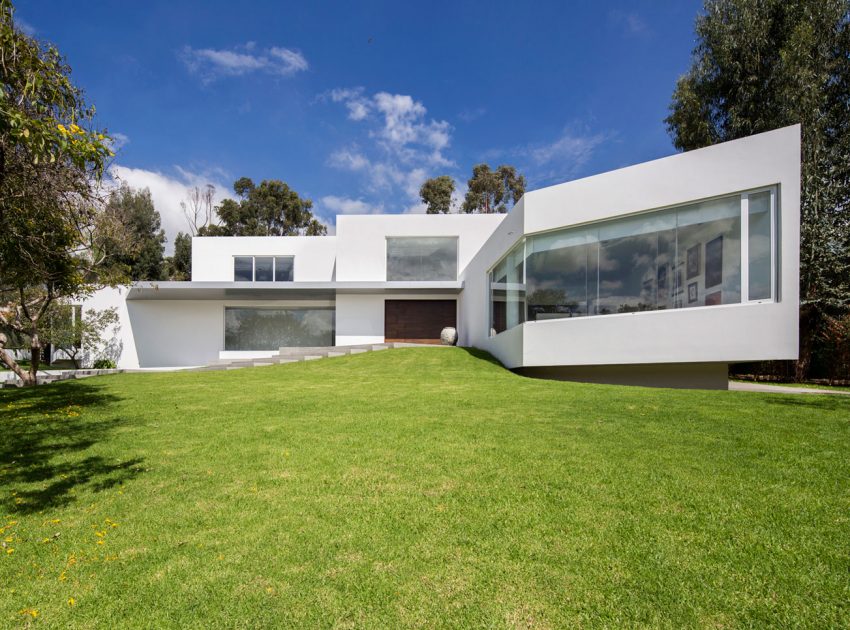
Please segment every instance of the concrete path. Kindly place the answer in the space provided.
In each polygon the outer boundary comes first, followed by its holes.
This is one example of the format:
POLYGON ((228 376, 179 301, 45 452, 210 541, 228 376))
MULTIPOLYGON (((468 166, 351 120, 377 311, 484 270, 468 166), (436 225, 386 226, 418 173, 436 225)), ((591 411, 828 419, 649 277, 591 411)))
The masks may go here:
POLYGON ((850 395, 850 391, 846 391, 831 389, 820 389, 800 387, 793 387, 767 383, 757 382, 751 382, 729 381, 729 391, 742 391, 768 393, 799 394, 823 394, 850 395))

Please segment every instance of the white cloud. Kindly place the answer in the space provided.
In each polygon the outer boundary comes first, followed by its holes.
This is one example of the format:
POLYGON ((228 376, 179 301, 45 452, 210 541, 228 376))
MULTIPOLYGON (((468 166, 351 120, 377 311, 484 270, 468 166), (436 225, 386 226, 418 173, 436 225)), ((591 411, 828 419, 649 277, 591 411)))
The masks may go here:
POLYGON ((331 196, 326 196, 321 198, 321 207, 330 211, 336 214, 380 214, 383 210, 382 205, 374 205, 366 202, 361 199, 353 199, 345 197, 331 196))
POLYGON ((329 165, 345 170, 359 171, 370 167, 370 161, 355 148, 353 149, 341 149, 333 152, 329 158, 329 165))
POLYGON ((393 200, 404 211, 412 212, 424 210, 419 201, 419 189, 428 177, 439 174, 436 169, 455 167, 455 163, 444 155, 451 143, 452 127, 447 121, 428 119, 426 106, 409 95, 378 92, 370 96, 365 93, 363 88, 336 88, 322 95, 319 99, 343 104, 348 112, 348 119, 362 124, 365 131, 364 144, 340 148, 329 155, 328 164, 335 168, 364 174, 365 187, 370 193, 393 196, 400 195, 402 200, 393 200))
POLYGON ((370 97, 364 94, 363 87, 355 88, 338 88, 330 91, 324 96, 334 102, 344 104, 348 110, 348 118, 357 122, 374 118, 377 123, 372 125, 370 136, 377 139, 386 151, 407 162, 422 162, 440 166, 451 166, 455 164, 443 155, 443 151, 451 144, 451 125, 445 120, 426 120, 427 109, 421 102, 408 95, 379 92, 370 97))
POLYGON ((470 109, 464 109, 457 115, 460 120, 467 123, 471 122, 485 115, 487 112, 486 108, 482 107, 470 109))
POLYGON ((239 76, 256 72, 260 72, 287 77, 308 69, 309 65, 303 54, 296 50, 275 46, 261 52, 255 52, 256 46, 252 41, 243 46, 232 49, 214 49, 208 48, 196 49, 186 45, 180 53, 180 57, 189 71, 200 76, 204 83, 209 83, 219 78, 229 76, 239 76))
POLYGON ((109 134, 112 140, 110 144, 110 147, 113 152, 117 152, 118 151, 125 146, 130 142, 130 138, 125 134, 118 132, 113 132, 109 134))
POLYGON ((610 21, 617 25, 631 35, 645 36, 650 34, 649 27, 643 18, 638 14, 634 12, 628 12, 614 9, 610 11, 608 15, 610 21))
POLYGON ((160 214, 163 228, 167 236, 166 254, 172 253, 174 238, 178 232, 189 232, 189 226, 180 204, 187 199, 189 192, 193 187, 211 184, 215 187, 214 203, 217 204, 229 196, 229 188, 220 181, 220 172, 210 175, 192 172, 175 166, 176 176, 171 176, 161 172, 123 166, 115 164, 110 169, 109 174, 113 184, 117 185, 125 181, 133 189, 149 189, 156 209, 160 214))
POLYGON ((18 30, 30 37, 34 37, 36 35, 37 31, 32 25, 21 18, 16 14, 14 18, 14 23, 18 30))
POLYGON ((596 148, 607 139, 607 135, 603 133, 592 134, 588 135, 566 128, 557 139, 549 143, 529 146, 527 151, 534 162, 541 165, 557 161, 570 163, 576 168, 586 163, 596 148))

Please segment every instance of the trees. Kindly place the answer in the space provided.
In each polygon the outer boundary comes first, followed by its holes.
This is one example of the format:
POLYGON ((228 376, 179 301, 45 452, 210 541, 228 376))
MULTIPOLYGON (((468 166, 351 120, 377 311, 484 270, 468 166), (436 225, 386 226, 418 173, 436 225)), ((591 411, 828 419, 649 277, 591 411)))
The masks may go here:
POLYGON ((524 176, 517 173, 515 167, 507 165, 501 165, 494 171, 486 164, 474 165, 472 177, 468 181, 468 191, 462 205, 463 212, 470 213, 502 213, 507 212, 507 202, 510 201, 512 205, 518 202, 524 193, 526 184, 524 176))
POLYGON ((167 259, 166 270, 166 275, 169 280, 185 281, 191 279, 191 238, 187 233, 179 232, 175 238, 174 245, 174 252, 173 256, 167 259))
POLYGON ((455 190, 455 184, 453 178, 447 175, 444 175, 426 180, 421 187, 419 192, 421 200, 427 207, 426 214, 437 214, 441 213, 445 214, 450 212, 452 203, 452 196, 455 190))
POLYGON ((81 307, 69 304, 54 304, 51 308, 49 319, 50 323, 45 335, 46 341, 65 353, 78 369, 84 359, 87 365, 94 361, 94 356, 104 344, 104 335, 107 330, 117 325, 119 320, 116 308, 101 309, 88 309, 83 313, 81 307))
POLYGON ((114 234, 116 224, 100 212, 96 185, 111 154, 108 137, 93 126, 94 109, 87 105, 82 93, 70 80, 70 69, 55 48, 28 37, 15 27, 10 0, 0 0, 0 172, 0 330, 0 361, 12 369, 27 384, 35 384, 42 350, 41 325, 52 303, 63 297, 91 292, 98 283, 114 281, 103 246, 105 236, 114 234), (32 361, 28 372, 23 371, 5 346, 9 333, 27 340, 32 361))
POLYGON ((826 323, 850 308, 850 4, 845 0, 706 0, 704 13, 696 19, 697 44, 691 68, 677 83, 666 122, 676 148, 688 150, 796 123, 802 123, 801 270, 801 344, 796 377, 807 377, 826 323))
POLYGON ((197 235, 204 228, 213 224, 215 219, 214 198, 215 192, 215 188, 211 183, 203 187, 196 186, 190 190, 188 198, 180 203, 182 209, 189 225, 190 232, 192 236, 197 235))
POLYGON ((130 280, 161 280, 163 276, 163 257, 165 234, 161 227, 161 218, 159 212, 155 209, 149 189, 133 190, 125 183, 109 194, 104 213, 117 224, 123 226, 124 232, 122 239, 130 238, 134 244, 134 248, 128 251, 122 242, 114 242, 110 239, 105 244, 108 253, 116 264, 125 265, 130 280))
POLYGON ((277 180, 264 180, 257 186, 250 178, 244 177, 234 182, 234 189, 240 200, 226 199, 216 208, 221 225, 210 225, 199 231, 200 235, 258 236, 321 235, 327 234, 327 228, 312 215, 312 201, 301 197, 284 182, 277 180))

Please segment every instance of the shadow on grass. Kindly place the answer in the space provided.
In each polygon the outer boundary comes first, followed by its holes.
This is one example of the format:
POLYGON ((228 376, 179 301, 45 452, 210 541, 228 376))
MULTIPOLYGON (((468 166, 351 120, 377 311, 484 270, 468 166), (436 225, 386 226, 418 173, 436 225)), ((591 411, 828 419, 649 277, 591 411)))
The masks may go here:
POLYGON ((108 438, 109 434, 126 421, 120 418, 93 418, 89 412, 115 402, 117 397, 92 384, 77 381, 17 390, 6 390, 0 397, 0 485, 0 508, 7 513, 32 513, 69 504, 74 501, 77 490, 86 487, 94 491, 100 491, 119 485, 141 473, 143 460, 139 458, 121 461, 86 452, 92 447, 108 438))
POLYGON ((831 411, 844 410, 850 411, 850 397, 846 396, 829 394, 776 394, 772 393, 764 395, 768 404, 799 408, 800 409, 831 411))
POLYGON ((472 347, 461 347, 461 349, 475 359, 487 362, 505 371, 506 369, 503 364, 491 354, 489 352, 472 347))

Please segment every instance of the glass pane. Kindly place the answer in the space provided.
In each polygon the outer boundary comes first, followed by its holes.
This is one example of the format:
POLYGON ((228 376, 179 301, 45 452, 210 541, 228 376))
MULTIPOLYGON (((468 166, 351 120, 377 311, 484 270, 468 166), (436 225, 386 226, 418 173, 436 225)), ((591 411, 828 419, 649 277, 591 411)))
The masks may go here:
POLYGON ((387 281, 457 280, 457 237, 404 237, 404 238, 387 238, 387 281))
POLYGON ((273 257, 255 257, 254 261, 255 267, 255 281, 267 281, 269 282, 273 280, 273 257))
POLYGON ((275 281, 279 282, 286 281, 293 281, 294 257, 275 257, 275 281))
POLYGON ((750 300, 767 299, 772 298, 771 281, 772 274, 771 263, 771 195, 769 191, 749 195, 748 213, 749 221, 748 243, 749 255, 749 276, 748 291, 750 300))
POLYGON ((241 256, 234 257, 234 281, 253 281, 253 258, 249 256, 245 257, 241 256))
POLYGON ((741 205, 740 196, 731 197, 694 204, 680 209, 677 214, 677 250, 673 289, 673 307, 678 308, 739 303, 741 294, 741 256, 740 245, 741 223, 740 217, 741 205))
POLYGON ((527 246, 528 252, 526 276, 528 312, 528 321, 584 316, 589 313, 591 295, 596 297, 597 257, 597 229, 590 230, 561 231, 531 238, 527 246))
POLYGON ((524 267, 524 248, 522 242, 512 249, 509 253, 494 269, 491 275, 490 293, 491 297, 491 333, 496 334, 524 322, 526 307, 525 299, 526 291, 523 283, 524 267))
POLYGON ((334 342, 334 320, 335 312, 333 308, 229 308, 225 308, 225 350, 261 351, 276 350, 281 347, 322 346, 332 346, 334 342))
POLYGON ((667 291, 662 289, 659 297, 659 284, 666 288, 667 282, 667 262, 671 255, 671 243, 675 243, 676 213, 669 210, 627 219, 616 220, 599 226, 600 241, 598 250, 596 294, 591 313, 597 314, 626 313, 666 308, 667 291))

